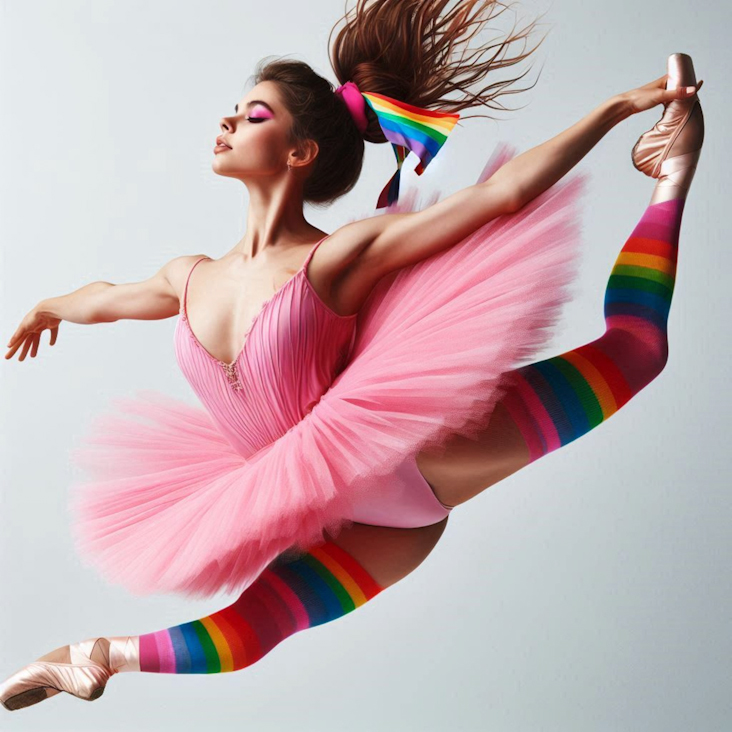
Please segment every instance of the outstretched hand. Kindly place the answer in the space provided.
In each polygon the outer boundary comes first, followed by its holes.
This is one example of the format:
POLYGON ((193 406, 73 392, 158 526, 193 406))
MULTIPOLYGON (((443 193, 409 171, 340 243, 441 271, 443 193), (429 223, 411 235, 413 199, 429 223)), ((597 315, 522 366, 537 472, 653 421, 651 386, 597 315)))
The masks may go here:
POLYGON ((693 97, 702 86, 703 80, 692 87, 680 87, 676 89, 665 89, 669 74, 665 74, 653 81, 636 89, 631 90, 620 95, 626 101, 631 114, 642 112, 661 104, 665 105, 676 99, 684 99, 693 97))
POLYGON ((31 357, 36 357, 38 350, 41 333, 46 329, 50 329, 50 341, 49 345, 53 346, 56 341, 61 320, 41 310, 36 307, 25 316, 7 344, 9 349, 5 356, 6 360, 11 358, 22 345, 23 349, 19 357, 20 361, 24 360, 29 350, 32 346, 31 357))

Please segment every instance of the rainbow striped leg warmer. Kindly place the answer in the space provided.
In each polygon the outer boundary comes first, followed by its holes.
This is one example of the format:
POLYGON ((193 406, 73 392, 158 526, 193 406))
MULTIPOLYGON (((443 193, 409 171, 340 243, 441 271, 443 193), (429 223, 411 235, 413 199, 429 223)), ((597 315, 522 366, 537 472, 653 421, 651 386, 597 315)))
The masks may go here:
POLYGON ((685 198, 679 198, 649 206, 623 247, 610 274, 604 300, 605 334, 598 339, 557 356, 522 367, 507 374, 508 390, 502 400, 520 430, 529 449, 530 462, 578 438, 609 418, 661 372, 668 358, 667 321, 674 288, 680 227, 685 198))
POLYGON ((140 671, 160 673, 216 673, 239 670, 255 663, 286 638, 298 631, 331 621, 348 613, 367 602, 383 589, 350 554, 332 542, 325 542, 293 560, 286 560, 283 555, 257 578, 231 606, 203 618, 139 636, 140 671))

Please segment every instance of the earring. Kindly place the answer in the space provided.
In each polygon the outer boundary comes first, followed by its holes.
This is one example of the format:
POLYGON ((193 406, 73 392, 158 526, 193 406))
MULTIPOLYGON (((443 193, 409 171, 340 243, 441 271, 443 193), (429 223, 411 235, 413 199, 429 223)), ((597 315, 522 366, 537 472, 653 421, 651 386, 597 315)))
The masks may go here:
POLYGON ((289 161, 288 161, 287 165, 288 169, 288 171, 291 171, 292 169, 292 167, 289 161))

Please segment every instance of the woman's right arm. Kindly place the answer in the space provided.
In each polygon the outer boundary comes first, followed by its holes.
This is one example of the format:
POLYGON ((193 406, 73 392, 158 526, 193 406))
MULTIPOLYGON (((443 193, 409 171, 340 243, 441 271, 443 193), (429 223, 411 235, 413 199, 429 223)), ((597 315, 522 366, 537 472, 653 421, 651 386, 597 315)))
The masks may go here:
POLYGON ((51 331, 50 346, 56 342, 59 324, 62 320, 82 324, 92 324, 112 322, 122 319, 137 319, 144 320, 163 319, 177 315, 179 311, 179 298, 175 284, 194 258, 188 255, 175 258, 163 266, 155 275, 141 282, 125 284, 114 284, 102 281, 92 282, 66 295, 45 299, 41 301, 25 316, 7 344, 10 349, 4 358, 11 358, 20 347, 25 346, 18 360, 23 360, 29 348, 34 347, 30 356, 35 357, 42 331, 46 329, 51 331))
POLYGON ((59 319, 82 324, 93 324, 114 322, 123 319, 151 320, 168 318, 177 314, 179 307, 178 295, 173 285, 170 270, 175 266, 176 260, 171 260, 149 279, 136 283, 117 284, 101 281, 91 283, 69 294, 44 300, 36 306, 39 310, 59 319))

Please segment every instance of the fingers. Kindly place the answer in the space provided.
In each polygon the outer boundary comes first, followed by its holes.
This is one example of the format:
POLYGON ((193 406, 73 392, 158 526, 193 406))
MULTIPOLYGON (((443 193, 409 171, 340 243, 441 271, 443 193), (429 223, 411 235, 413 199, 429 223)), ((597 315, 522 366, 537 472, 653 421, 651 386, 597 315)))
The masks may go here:
POLYGON ((18 341, 14 346, 10 348, 8 352, 6 353, 5 358, 8 359, 12 358, 15 353, 20 347, 22 345, 22 341, 18 341))
POLYGON ((19 358, 20 361, 24 360, 27 354, 30 347, 33 343, 34 338, 32 334, 31 333, 25 340, 23 345, 23 349, 19 358))
POLYGON ((22 346, 18 360, 21 361, 25 360, 28 350, 30 343, 30 338, 26 338, 23 342, 22 346))
POLYGON ((10 350, 6 353, 5 358, 7 359, 11 358, 22 344, 22 339, 17 340, 14 335, 9 342, 8 346, 10 350))
POLYGON ((20 328, 16 330, 16 331, 11 337, 7 345, 7 347, 9 347, 13 346, 16 341, 20 338, 22 332, 20 328))
POLYGON ((28 334, 28 333, 24 328, 20 327, 13 334, 8 342, 7 347, 11 349, 5 358, 11 358, 18 349, 23 343, 28 334))
POLYGON ((22 347, 22 350, 18 360, 23 361, 28 352, 29 348, 33 346, 31 357, 35 357, 37 354, 40 341, 40 334, 28 333, 22 338, 17 340, 15 343, 5 355, 5 360, 12 358, 18 350, 22 347))
POLYGON ((699 81, 695 86, 685 87, 679 87, 675 89, 666 89, 666 85, 668 80, 668 74, 665 74, 642 88, 659 88, 666 92, 664 95, 664 101, 680 98, 697 93, 703 84, 703 80, 699 81))
POLYGON ((6 358, 12 358, 19 349, 23 349, 19 357, 19 360, 24 360, 25 355, 27 351, 27 345, 29 341, 29 335, 27 334, 26 336, 16 341, 14 345, 6 355, 6 358))
POLYGON ((641 88, 646 89, 662 89, 661 99, 661 103, 666 103, 674 99, 685 98, 692 96, 698 92, 704 83, 702 79, 695 86, 685 87, 681 87, 674 89, 665 89, 669 78, 669 74, 665 74, 641 88))
MULTIPOLYGON (((32 346, 31 357, 35 357, 38 353, 42 331, 37 332, 23 329, 19 329, 13 335, 7 344, 9 349, 5 356, 6 360, 12 358, 15 353, 22 347, 23 347, 19 360, 23 361, 28 351, 32 346)), ((56 343, 59 330, 59 325, 49 329, 50 333, 50 338, 49 345, 52 346, 56 343)))
POLYGON ((694 96, 700 89, 703 83, 703 81, 693 86, 681 87, 675 89, 667 90, 665 92, 662 96, 662 102, 665 103, 677 99, 685 99, 694 96))

